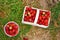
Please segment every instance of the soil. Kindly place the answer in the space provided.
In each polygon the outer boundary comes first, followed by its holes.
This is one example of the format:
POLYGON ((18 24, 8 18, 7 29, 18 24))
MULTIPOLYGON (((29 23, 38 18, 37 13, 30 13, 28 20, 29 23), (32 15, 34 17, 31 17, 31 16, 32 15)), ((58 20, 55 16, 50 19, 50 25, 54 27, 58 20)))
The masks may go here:
POLYGON ((2 18, 6 17, 6 13, 4 11, 0 11, 0 17, 2 18))
POLYGON ((41 28, 33 27, 32 28, 26 35, 27 36, 29 40, 53 40, 51 38, 50 31, 49 30, 45 30, 41 28))
POLYGON ((60 40, 60 31, 58 31, 56 36, 57 40, 60 40))

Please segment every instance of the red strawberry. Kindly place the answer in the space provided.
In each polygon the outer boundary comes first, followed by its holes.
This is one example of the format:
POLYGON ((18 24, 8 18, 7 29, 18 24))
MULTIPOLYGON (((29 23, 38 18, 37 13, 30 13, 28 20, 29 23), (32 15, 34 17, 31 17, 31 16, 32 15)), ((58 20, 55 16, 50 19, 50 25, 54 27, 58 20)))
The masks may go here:
POLYGON ((11 31, 9 31, 9 35, 12 35, 14 33, 11 31))
POLYGON ((29 10, 29 7, 26 7, 26 10, 29 10))
POLYGON ((48 23, 45 23, 45 26, 48 26, 48 23))
POLYGON ((6 30, 6 33, 9 34, 9 31, 6 30))
POLYGON ((44 22, 47 27, 48 25, 48 21, 47 18, 44 22))
POLYGON ((8 23, 6 26, 7 27, 9 27, 8 23))
POLYGON ((14 29, 12 30, 13 34, 16 30, 14 29))
POLYGON ((47 17, 43 16, 43 20, 47 19, 45 18, 47 17))
POLYGON ((32 8, 30 7, 25 7, 27 8, 25 9, 30 11, 32 8))
POLYGON ((39 20, 37 23, 40 24, 39 20))
POLYGON ((44 11, 40 11, 39 14, 42 15, 42 12, 44 11))
POLYGON ((28 38, 24 37, 23 40, 28 40, 28 38))
POLYGON ((50 12, 47 12, 47 15, 50 16, 50 12))
POLYGON ((33 10, 31 10, 30 12, 32 15, 33 11, 33 10))
POLYGON ((39 16, 39 20, 42 20, 42 16, 39 16))

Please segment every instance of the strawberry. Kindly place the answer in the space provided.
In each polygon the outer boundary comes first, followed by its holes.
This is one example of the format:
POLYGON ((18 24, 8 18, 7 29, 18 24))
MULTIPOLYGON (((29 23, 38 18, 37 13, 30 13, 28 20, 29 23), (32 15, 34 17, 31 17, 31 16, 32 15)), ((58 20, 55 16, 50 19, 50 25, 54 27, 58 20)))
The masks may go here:
POLYGON ((30 11, 32 8, 30 7, 25 7, 27 8, 25 9, 30 11))
POLYGON ((44 22, 47 27, 48 25, 48 21, 47 18, 44 22))
POLYGON ((28 38, 24 37, 23 36, 23 40, 28 40, 28 38))

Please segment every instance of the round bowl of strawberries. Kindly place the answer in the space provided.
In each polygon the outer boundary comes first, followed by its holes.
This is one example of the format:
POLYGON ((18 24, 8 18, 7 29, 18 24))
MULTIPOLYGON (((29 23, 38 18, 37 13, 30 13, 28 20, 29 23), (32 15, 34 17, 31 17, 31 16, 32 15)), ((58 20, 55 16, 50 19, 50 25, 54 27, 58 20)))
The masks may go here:
POLYGON ((7 36, 12 37, 16 36, 19 32, 19 25, 16 23, 12 21, 8 22, 4 27, 4 31, 7 36))

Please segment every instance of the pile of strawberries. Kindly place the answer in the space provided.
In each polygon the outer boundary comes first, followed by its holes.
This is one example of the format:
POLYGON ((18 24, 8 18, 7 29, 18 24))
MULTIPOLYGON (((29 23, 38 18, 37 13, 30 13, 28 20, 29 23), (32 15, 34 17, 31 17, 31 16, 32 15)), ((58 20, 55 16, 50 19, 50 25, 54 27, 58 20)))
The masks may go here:
POLYGON ((49 26, 50 18, 50 14, 51 12, 47 10, 44 10, 31 7, 27 6, 26 6, 24 10, 23 16, 22 23, 28 24, 41 27, 46 28, 49 26))
POLYGON ((40 10, 38 20, 37 22, 38 24, 48 26, 49 16, 50 18, 50 13, 45 11, 40 10))
POLYGON ((35 9, 30 8, 32 7, 26 7, 24 18, 24 21, 31 22, 33 23, 34 22, 37 10, 35 9))
POLYGON ((9 22, 9 23, 5 25, 4 30, 6 34, 7 35, 11 37, 16 36, 18 33, 18 25, 12 22, 9 22))

